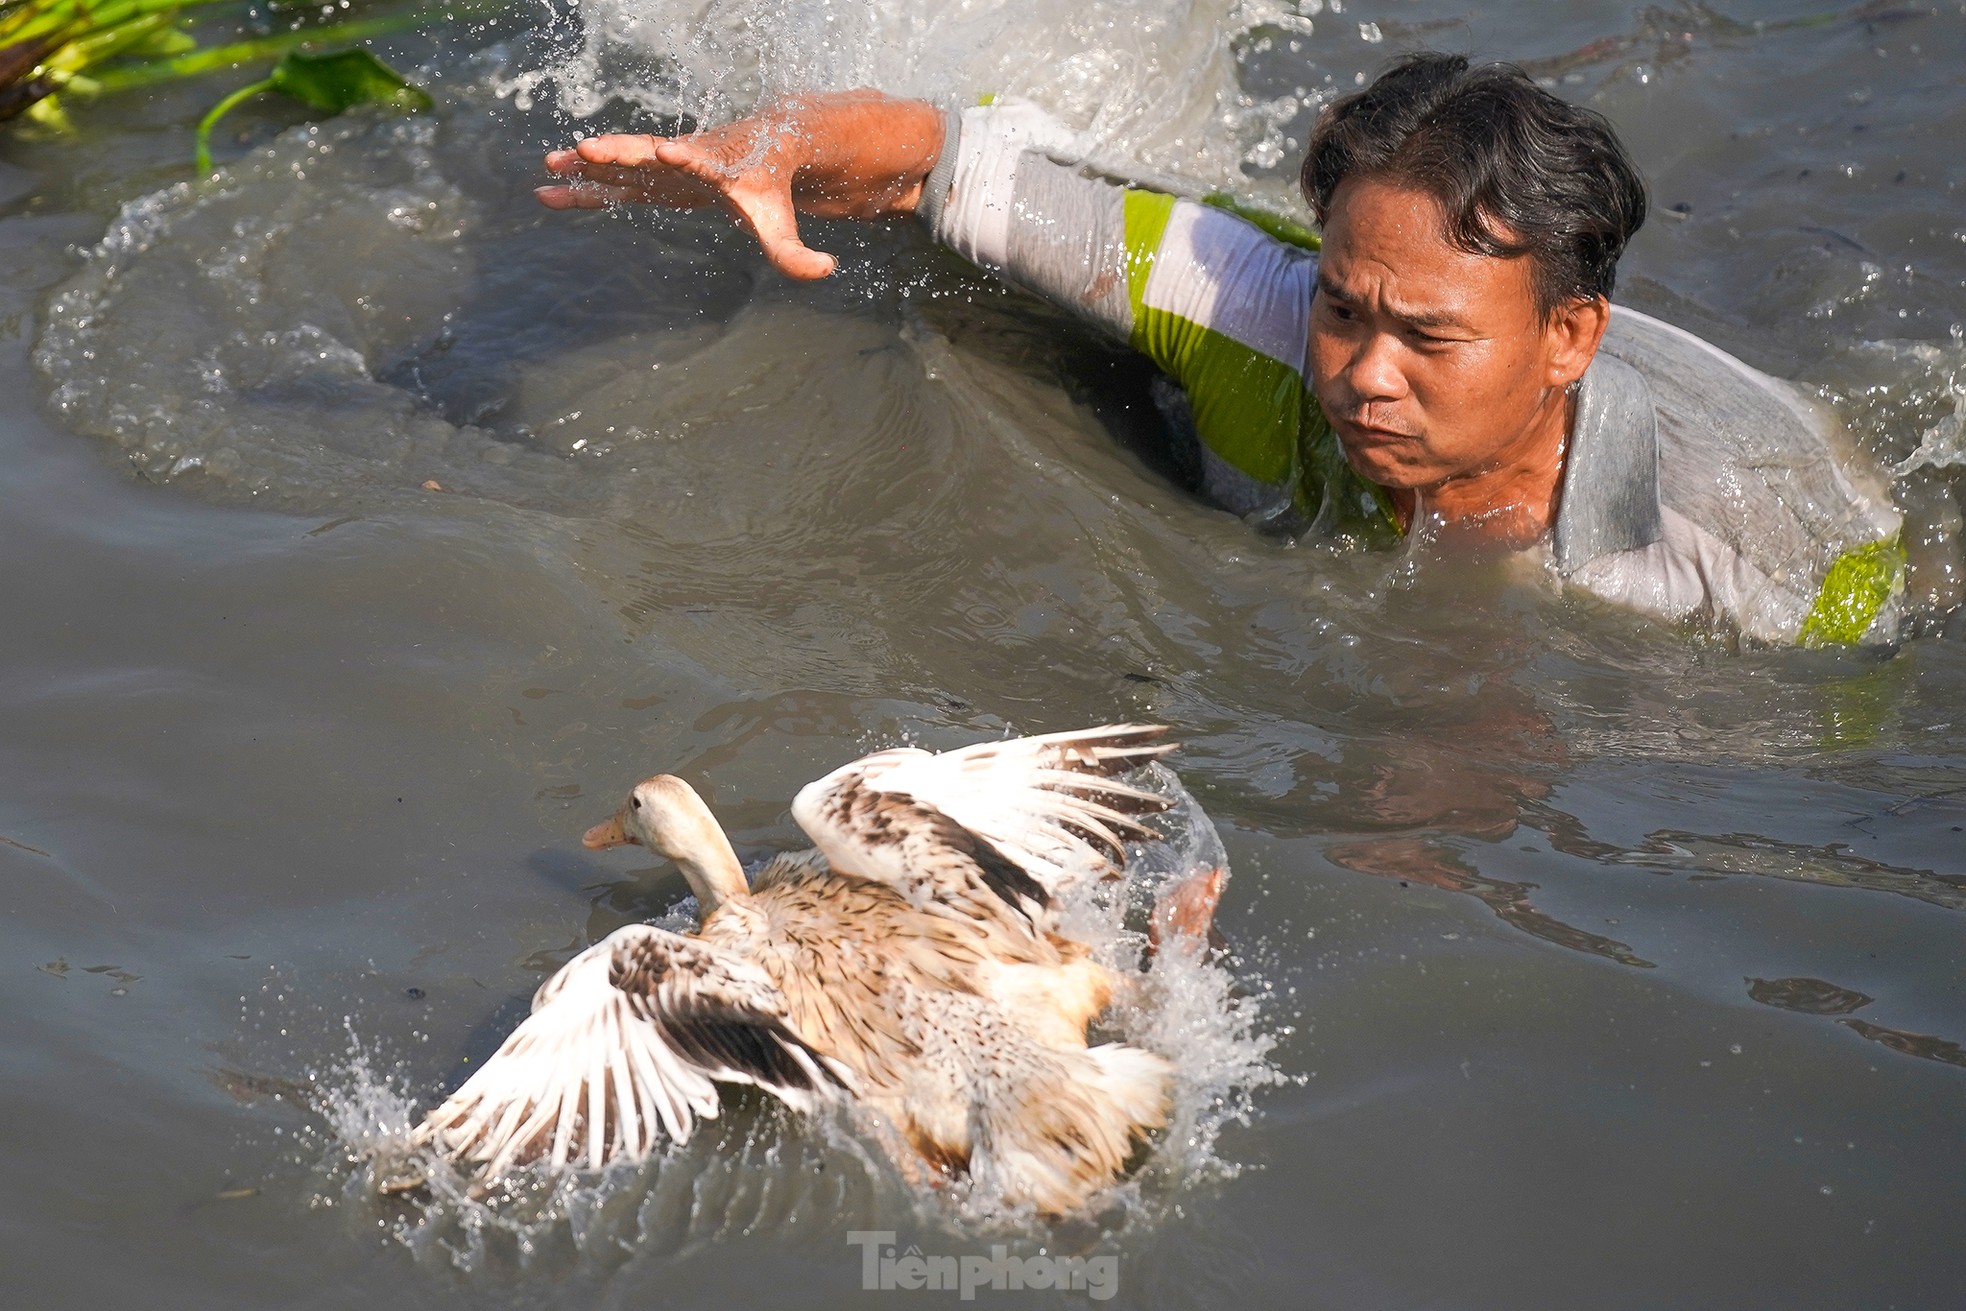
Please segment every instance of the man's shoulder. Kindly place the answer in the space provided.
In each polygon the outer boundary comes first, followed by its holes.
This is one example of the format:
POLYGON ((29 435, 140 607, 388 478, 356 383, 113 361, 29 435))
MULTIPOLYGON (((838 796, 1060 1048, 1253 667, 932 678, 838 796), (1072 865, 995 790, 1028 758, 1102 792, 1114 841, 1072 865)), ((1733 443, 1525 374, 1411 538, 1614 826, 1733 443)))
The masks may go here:
POLYGON ((1770 541, 1785 528, 1813 543, 1845 549, 1894 534, 1899 523, 1876 472, 1856 449, 1833 409, 1794 383, 1768 375, 1699 336, 1636 311, 1615 307, 1601 350, 1640 374, 1649 390, 1659 449, 1659 487, 1661 503, 1725 536, 1732 546, 1772 559, 1804 543, 1770 541))
POLYGON ((1776 641, 1805 636, 1847 562, 1895 541, 1900 521, 1879 479, 1855 449, 1832 410, 1793 383, 1770 376, 1695 334, 1635 311, 1616 306, 1601 351, 1641 379, 1651 414, 1643 416, 1656 444, 1661 537, 1652 552, 1664 570, 1678 560, 1702 580, 1707 606, 1730 617, 1752 635, 1776 641))
POLYGON ((1798 443, 1822 445, 1837 426, 1834 413, 1793 383, 1769 375, 1690 331, 1624 306, 1613 305, 1601 351, 1634 367, 1649 383, 1664 418, 1684 419, 1701 427, 1724 442, 1745 449, 1761 445, 1777 456, 1794 451, 1798 443))

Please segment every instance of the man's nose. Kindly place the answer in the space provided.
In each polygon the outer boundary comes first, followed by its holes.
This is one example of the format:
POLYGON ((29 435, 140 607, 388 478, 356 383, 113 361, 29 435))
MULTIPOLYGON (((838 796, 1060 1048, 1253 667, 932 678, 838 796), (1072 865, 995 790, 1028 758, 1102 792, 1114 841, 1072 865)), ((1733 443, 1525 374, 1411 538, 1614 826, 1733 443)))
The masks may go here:
POLYGON ((1349 388, 1361 403, 1404 398, 1407 390, 1401 360, 1401 345, 1393 335, 1385 333, 1371 333, 1360 341, 1345 370, 1344 378, 1349 388))

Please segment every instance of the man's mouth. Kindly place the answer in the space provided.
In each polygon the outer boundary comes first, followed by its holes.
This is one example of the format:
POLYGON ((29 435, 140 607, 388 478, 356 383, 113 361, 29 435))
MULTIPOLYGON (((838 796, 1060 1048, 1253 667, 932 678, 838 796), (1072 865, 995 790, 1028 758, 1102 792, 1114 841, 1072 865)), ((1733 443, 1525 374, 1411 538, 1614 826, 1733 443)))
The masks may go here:
POLYGON ((1357 418, 1339 417, 1336 421, 1336 425, 1346 437, 1366 443, 1386 443, 1412 439, 1413 434, 1365 422, 1357 418))

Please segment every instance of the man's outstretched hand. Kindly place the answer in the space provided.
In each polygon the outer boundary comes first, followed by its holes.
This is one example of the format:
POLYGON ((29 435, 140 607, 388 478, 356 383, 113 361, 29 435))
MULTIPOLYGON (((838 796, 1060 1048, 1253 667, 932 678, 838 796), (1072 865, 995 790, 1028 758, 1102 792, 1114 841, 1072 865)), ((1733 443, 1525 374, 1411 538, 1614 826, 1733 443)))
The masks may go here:
POLYGON ((796 216, 870 218, 912 213, 943 145, 942 114, 923 102, 894 99, 875 92, 859 91, 794 98, 772 105, 751 118, 683 137, 611 135, 583 139, 572 149, 547 153, 547 170, 566 182, 537 188, 540 202, 554 209, 589 209, 637 203, 676 208, 722 205, 752 233, 775 268, 797 280, 826 278, 837 266, 833 256, 806 247, 799 235, 796 216))
POLYGON ((549 152, 546 169, 570 183, 538 187, 536 194, 550 209, 601 208, 630 202, 682 209, 721 204, 751 232, 772 264, 790 278, 812 280, 827 277, 837 264, 833 257, 805 246, 798 235, 794 195, 798 167, 791 144, 768 139, 784 133, 761 130, 754 119, 680 139, 633 135, 609 135, 584 139, 572 149, 549 152))

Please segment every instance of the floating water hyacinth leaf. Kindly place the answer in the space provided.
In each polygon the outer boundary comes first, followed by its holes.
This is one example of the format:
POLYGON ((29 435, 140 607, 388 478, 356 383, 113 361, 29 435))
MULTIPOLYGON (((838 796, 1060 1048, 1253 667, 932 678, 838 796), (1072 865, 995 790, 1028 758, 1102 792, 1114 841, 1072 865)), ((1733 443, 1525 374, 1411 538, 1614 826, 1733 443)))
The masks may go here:
POLYGON ((246 99, 269 91, 285 94, 324 114, 335 115, 362 104, 374 104, 415 113, 432 108, 430 97, 366 50, 352 49, 312 56, 298 50, 286 52, 266 79, 235 91, 212 109, 199 124, 196 145, 198 171, 209 174, 212 167, 209 145, 212 130, 223 116, 246 99))
POLYGON ((296 51, 288 53, 279 61, 268 80, 271 88, 299 100, 324 113, 337 114, 364 103, 393 106, 407 112, 427 111, 433 106, 430 97, 365 49, 351 49, 327 54, 311 55, 296 51))

